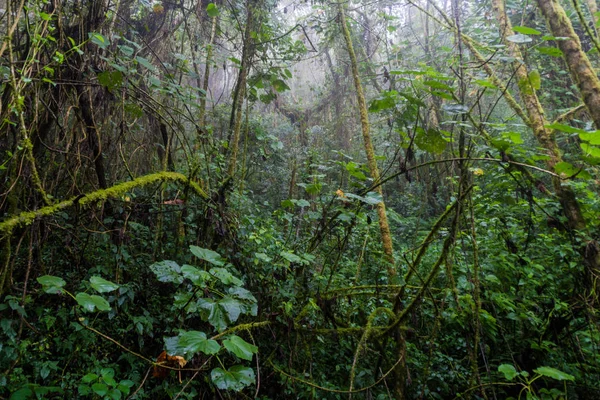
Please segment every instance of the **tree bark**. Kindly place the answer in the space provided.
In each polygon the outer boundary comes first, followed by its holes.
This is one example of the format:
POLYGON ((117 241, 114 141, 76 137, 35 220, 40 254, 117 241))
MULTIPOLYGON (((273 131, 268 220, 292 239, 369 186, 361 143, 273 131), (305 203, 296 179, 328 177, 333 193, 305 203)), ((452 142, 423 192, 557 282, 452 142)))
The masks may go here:
POLYGON ((563 54, 572 76, 580 91, 584 103, 597 129, 600 129, 600 82, 586 54, 583 50, 578 36, 574 30, 570 20, 567 16, 562 6, 555 0, 537 0, 538 5, 547 22, 548 27, 552 35, 556 37, 566 37, 570 39, 557 41, 557 45, 563 54))
MULTIPOLYGON (((367 156, 369 170, 375 184, 378 184, 376 190, 382 197, 382 201, 376 205, 379 219, 379 224, 385 258, 388 263, 388 273, 391 279, 396 273, 394 263, 392 239, 387 216, 385 204, 383 200, 383 191, 380 182, 380 175, 375 156, 374 148, 371 140, 370 129, 367 106, 359 74, 357 61, 345 16, 345 12, 343 3, 339 3, 339 19, 342 31, 350 59, 351 68, 357 96, 359 110, 365 151, 367 156)), ((406 362, 406 343, 404 335, 400 330, 394 330, 394 339, 396 343, 396 355, 400 361, 394 370, 394 394, 396 399, 406 399, 406 382, 408 374, 406 362)))
MULTIPOLYGON (((571 74, 579 89, 584 103, 597 129, 600 129, 600 82, 586 54, 583 50, 578 36, 575 32, 572 25, 563 8, 556 0, 537 0, 538 5, 547 21, 551 34, 556 37, 568 37, 568 40, 557 41, 557 45, 562 52, 571 74)), ((585 246, 579 250, 586 264, 587 286, 594 306, 598 304, 600 297, 600 246, 596 240, 588 240, 585 246)), ((563 199, 573 204, 577 204, 574 192, 563 193, 563 199)), ((577 228, 583 230, 585 226, 585 221, 582 217, 577 228)), ((577 218, 572 214, 565 214, 568 219, 577 218)), ((563 208, 567 211, 564 203, 563 208)))
POLYGON ((254 53, 254 41, 252 33, 256 31, 256 25, 254 9, 259 4, 253 0, 249 0, 247 8, 247 18, 243 41, 242 59, 239 73, 233 95, 233 100, 232 111, 230 119, 230 125, 229 144, 230 154, 228 168, 228 175, 231 176, 235 175, 237 157, 239 150, 239 143, 242 121, 242 117, 241 113, 245 92, 247 77, 254 53))
MULTIPOLYGON (((536 90, 531 83, 528 69, 524 61, 518 44, 507 40, 506 37, 514 34, 511 22, 507 17, 503 0, 492 0, 492 6, 500 27, 501 35, 511 57, 515 59, 513 63, 520 93, 528 117, 527 124, 532 130, 534 135, 549 157, 546 162, 548 169, 553 170, 555 165, 563 160, 552 132, 545 127, 547 123, 544 114, 544 110, 536 94, 536 90)), ((561 184, 560 179, 556 176, 553 180, 553 185, 561 203, 570 228, 575 229, 585 229, 586 223, 576 198, 571 189, 561 184)))
MULTIPOLYGON (((339 7, 341 29, 345 40, 350 59, 351 67, 356 90, 362 130, 364 146, 371 176, 375 184, 379 184, 380 180, 380 175, 375 156, 374 148, 371 140, 370 129, 367 106, 358 70, 358 65, 351 39, 349 29, 346 23, 345 13, 342 5, 340 2, 339 7)), ((394 276, 396 273, 394 266, 393 248, 391 235, 384 201, 383 200, 376 205, 377 209, 384 253, 386 260, 389 264, 388 269, 390 276, 394 276)), ((383 196, 383 191, 381 185, 378 185, 376 189, 379 194, 383 196)))

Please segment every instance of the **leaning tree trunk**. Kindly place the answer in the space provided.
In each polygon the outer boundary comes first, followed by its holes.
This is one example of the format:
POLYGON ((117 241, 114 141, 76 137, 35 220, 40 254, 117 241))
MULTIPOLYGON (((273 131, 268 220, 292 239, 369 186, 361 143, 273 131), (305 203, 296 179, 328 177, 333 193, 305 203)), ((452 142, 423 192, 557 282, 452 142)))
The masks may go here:
POLYGON ((258 1, 254 0, 248 0, 247 18, 243 41, 242 60, 238 77, 233 95, 232 111, 230 121, 229 147, 230 151, 228 170, 228 176, 232 177, 235 173, 238 153, 242 121, 242 107, 245 95, 245 90, 247 78, 254 53, 255 47, 253 36, 256 31, 259 24, 256 23, 255 9, 259 6, 258 1))
MULTIPOLYGON (((492 0, 492 6, 500 25, 501 34, 510 56, 516 59, 513 63, 520 93, 528 118, 526 122, 532 130, 534 135, 549 157, 546 163, 549 170, 554 170, 554 166, 562 160, 561 154, 551 131, 546 128, 547 121, 544 116, 544 110, 537 96, 536 91, 530 81, 529 72, 518 45, 506 39, 506 37, 514 34, 512 25, 506 14, 503 0, 492 0)), ((586 223, 573 191, 568 187, 561 184, 560 178, 554 176, 553 185, 562 206, 570 229, 585 229, 586 223)))
MULTIPOLYGON (((380 175, 375 156, 374 148, 371 140, 370 129, 367 106, 359 74, 357 60, 353 47, 349 29, 346 21, 343 3, 339 2, 339 18, 342 30, 350 60, 353 78, 356 90, 365 150, 367 157, 369 169, 374 182, 377 186, 376 191, 383 196, 383 191, 380 182, 380 175)), ((395 383, 394 386, 395 399, 402 399, 406 398, 405 391, 407 372, 407 368, 405 359, 406 349, 406 344, 403 332, 398 329, 394 333, 397 349, 397 354, 400 360, 394 370, 395 383)), ((389 264, 388 271, 391 279, 396 273, 394 263, 392 239, 386 212, 385 204, 382 197, 382 201, 377 204, 377 209, 384 253, 386 260, 389 264)))
POLYGON ((563 8, 556 0, 537 0, 538 5, 547 21, 548 26, 552 35, 556 37, 565 37, 570 39, 557 41, 557 45, 562 52, 571 73, 572 78, 576 82, 588 111, 596 126, 600 130, 600 82, 586 54, 583 50, 578 36, 574 30, 572 25, 563 8))
MULTIPOLYGON (((570 39, 558 41, 557 44, 562 53, 571 73, 573 80, 577 83, 581 96, 596 127, 600 130, 600 82, 586 54, 583 50, 578 36, 575 32, 571 23, 564 10, 557 0, 537 0, 538 5, 547 21, 551 34, 556 37, 565 37, 570 39)), ((581 251, 587 267, 588 289, 592 295, 592 301, 594 306, 598 304, 600 293, 600 246, 596 240, 590 240, 581 251)), ((585 222, 582 218, 581 229, 585 228, 585 222)), ((573 202, 577 200, 572 192, 573 202)))
MULTIPOLYGON (((370 173, 374 182, 377 186, 376 190, 380 195, 384 195, 380 183, 380 175, 375 156, 374 148, 371 140, 370 129, 367 106, 358 70, 358 65, 348 27, 346 23, 344 9, 341 2, 339 6, 341 27, 350 58, 351 66, 356 90, 361 122, 365 152, 367 157, 370 173)), ((394 266, 393 248, 390 229, 387 217, 385 204, 383 200, 377 204, 377 209, 384 253, 387 261, 390 264, 388 268, 390 276, 394 276, 396 273, 394 266)))

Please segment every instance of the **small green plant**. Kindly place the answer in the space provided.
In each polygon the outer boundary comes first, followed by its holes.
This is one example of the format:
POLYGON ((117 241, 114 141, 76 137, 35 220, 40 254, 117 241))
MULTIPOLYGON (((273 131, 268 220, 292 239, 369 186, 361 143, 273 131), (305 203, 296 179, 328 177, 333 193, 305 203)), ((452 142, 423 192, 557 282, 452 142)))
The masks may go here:
POLYGON ((114 379, 115 371, 111 368, 105 368, 100 371, 100 374, 92 373, 88 373, 81 379, 81 383, 78 387, 78 391, 80 395, 85 396, 94 395, 95 398, 98 398, 110 400, 118 400, 129 394, 134 382, 127 380, 122 380, 118 382, 114 379))
POLYGON ((522 399, 524 394, 527 400, 548 400, 563 399, 566 394, 566 382, 575 380, 574 376, 551 367, 543 366, 533 370, 535 374, 531 377, 530 373, 526 371, 517 371, 513 365, 509 364, 502 364, 498 367, 498 371, 504 375, 505 379, 509 381, 518 380, 515 384, 522 386, 518 399, 522 399), (533 383, 537 380, 544 377, 564 382, 564 392, 554 388, 549 389, 545 388, 535 391, 533 383))
POLYGON ((189 360, 200 353, 216 357, 221 367, 214 368, 211 373, 211 380, 219 389, 238 391, 255 382, 255 375, 252 368, 241 365, 236 365, 226 368, 219 355, 223 348, 231 355, 238 359, 251 361, 258 348, 236 335, 227 333, 245 329, 243 325, 231 327, 242 314, 257 316, 257 301, 249 291, 242 287, 243 283, 228 270, 233 267, 216 252, 195 246, 189 246, 192 254, 212 267, 203 269, 187 264, 181 266, 170 259, 153 264, 150 268, 161 282, 170 282, 178 285, 179 289, 174 296, 174 308, 180 315, 183 310, 185 318, 199 317, 221 333, 209 338, 205 332, 194 330, 181 330, 176 337, 165 337, 165 350, 168 355, 183 357, 189 360))

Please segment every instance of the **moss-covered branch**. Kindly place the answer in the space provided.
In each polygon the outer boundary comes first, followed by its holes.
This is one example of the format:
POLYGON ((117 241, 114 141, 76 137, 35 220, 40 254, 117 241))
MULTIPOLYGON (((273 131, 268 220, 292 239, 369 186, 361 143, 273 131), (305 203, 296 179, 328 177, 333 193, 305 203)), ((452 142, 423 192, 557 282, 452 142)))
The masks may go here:
POLYGON ((124 182, 105 189, 98 190, 88 194, 67 200, 32 211, 22 212, 5 220, 0 223, 0 237, 4 237, 9 236, 16 227, 29 225, 37 219, 55 214, 59 211, 73 206, 77 204, 81 206, 86 206, 105 201, 111 198, 117 198, 136 188, 159 182, 165 182, 169 181, 178 182, 187 185, 198 195, 204 199, 209 198, 205 191, 195 182, 191 181, 184 174, 173 172, 162 172, 143 176, 130 181, 124 182))

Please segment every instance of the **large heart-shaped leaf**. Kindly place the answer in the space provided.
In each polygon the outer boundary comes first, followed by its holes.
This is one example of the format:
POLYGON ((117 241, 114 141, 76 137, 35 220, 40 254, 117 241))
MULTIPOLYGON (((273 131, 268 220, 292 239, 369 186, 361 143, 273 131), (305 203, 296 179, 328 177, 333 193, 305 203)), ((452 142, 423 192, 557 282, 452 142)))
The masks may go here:
POLYGON ((204 320, 208 322, 219 331, 221 331, 227 328, 228 322, 222 308, 216 303, 211 299, 199 299, 197 302, 198 307, 202 310, 201 316, 204 320))
POLYGON ((119 285, 111 282, 100 277, 96 276, 92 276, 90 279, 90 283, 93 289, 100 293, 104 293, 113 291, 119 288, 119 285))
POLYGON ((190 250, 193 255, 214 265, 221 266, 225 265, 224 261, 218 253, 212 250, 203 248, 197 246, 191 245, 190 250))
POLYGON ((219 389, 239 391, 245 387, 255 382, 255 374, 251 368, 239 365, 231 367, 229 370, 224 370, 220 368, 215 368, 211 373, 211 378, 213 382, 219 389))
POLYGON ((215 340, 207 339, 205 332, 193 331, 190 331, 180 334, 177 348, 181 349, 181 353, 185 354, 190 353, 194 354, 198 352, 202 352, 206 354, 211 355, 218 353, 221 347, 215 340))
POLYGON ((100 311, 109 311, 111 308, 108 302, 103 298, 99 296, 95 295, 89 295, 86 293, 78 293, 75 298, 79 305, 81 305, 86 311, 93 312, 96 308, 100 311))
POLYGON ((574 376, 551 367, 543 366, 533 370, 536 373, 553 379, 560 380, 566 380, 573 381, 575 380, 574 376))
POLYGON ((225 296, 220 300, 218 302, 219 307, 221 307, 225 313, 230 323, 236 322, 243 309, 243 305, 237 300, 229 296, 225 296))
POLYGON ((176 284, 182 283, 184 279, 181 273, 181 268, 176 262, 168 260, 164 260, 153 264, 149 267, 156 276, 159 281, 164 282, 172 282, 176 284))
POLYGON ((48 275, 43 275, 45 276, 38 277, 37 280, 43 287, 43 290, 47 293, 52 294, 56 294, 63 293, 63 288, 66 283, 62 278, 48 275))
POLYGON ((245 341, 240 337, 232 334, 229 338, 223 341, 223 346, 229 351, 233 353, 237 356, 243 359, 250 361, 252 360, 253 354, 257 353, 258 349, 259 348, 245 341))
POLYGON ((211 279, 211 275, 207 272, 190 265, 184 265, 181 267, 181 271, 184 278, 189 279, 196 285, 204 287, 206 281, 211 279))
POLYGON ((502 373, 507 380, 511 381, 519 374, 516 370, 513 365, 507 364, 503 364, 498 367, 498 371, 502 373))
POLYGON ((225 285, 232 285, 240 286, 244 283, 242 281, 234 276, 228 271, 224 268, 219 268, 215 267, 210 269, 209 273, 217 278, 225 285))

